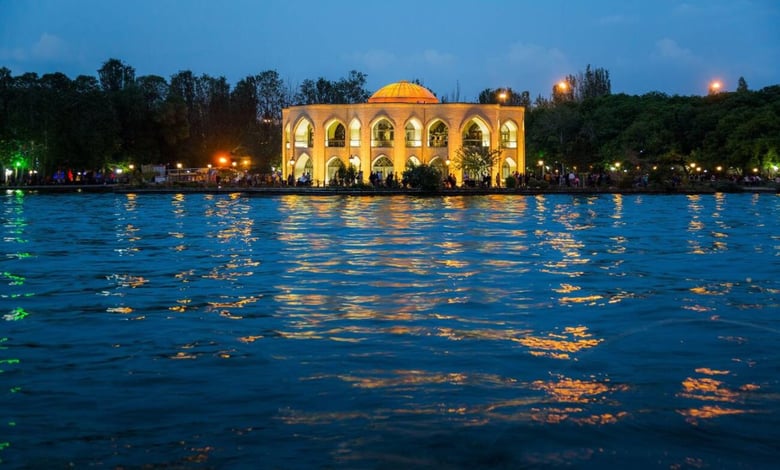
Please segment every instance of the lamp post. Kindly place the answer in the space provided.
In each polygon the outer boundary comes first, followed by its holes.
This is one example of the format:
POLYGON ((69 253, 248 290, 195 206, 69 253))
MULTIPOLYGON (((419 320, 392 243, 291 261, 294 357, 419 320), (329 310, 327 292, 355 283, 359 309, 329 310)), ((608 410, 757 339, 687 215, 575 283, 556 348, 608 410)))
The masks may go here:
MULTIPOLYGON (((497 136, 497 149, 501 149, 503 145, 503 141, 502 128, 500 118, 500 111, 501 107, 506 101, 508 95, 506 91, 502 89, 497 96, 498 99, 497 106, 496 132, 497 136)), ((501 162, 498 158, 498 168, 496 168, 496 187, 500 187, 500 182, 501 162)))

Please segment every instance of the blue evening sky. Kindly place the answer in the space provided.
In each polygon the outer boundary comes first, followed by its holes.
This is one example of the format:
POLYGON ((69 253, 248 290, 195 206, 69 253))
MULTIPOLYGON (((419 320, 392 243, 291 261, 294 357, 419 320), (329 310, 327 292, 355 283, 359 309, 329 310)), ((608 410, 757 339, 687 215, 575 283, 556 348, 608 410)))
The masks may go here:
POLYGON ((392 81, 418 79, 436 94, 451 97, 459 87, 461 100, 474 100, 481 89, 508 86, 516 90, 549 96, 553 84, 566 75, 583 71, 588 64, 609 70, 614 93, 641 94, 652 91, 684 95, 705 94, 710 80, 721 79, 727 90, 733 90, 742 75, 752 90, 780 83, 780 0, 587 0, 425 1, 327 0, 0 0, 0 65, 10 68, 13 74, 62 72, 72 78, 82 74, 97 76, 97 71, 108 58, 116 58, 135 68, 137 76, 153 74, 167 78, 181 70, 224 77, 233 85, 243 77, 274 69, 293 88, 306 78, 338 80, 354 69, 367 74, 370 92, 392 81))

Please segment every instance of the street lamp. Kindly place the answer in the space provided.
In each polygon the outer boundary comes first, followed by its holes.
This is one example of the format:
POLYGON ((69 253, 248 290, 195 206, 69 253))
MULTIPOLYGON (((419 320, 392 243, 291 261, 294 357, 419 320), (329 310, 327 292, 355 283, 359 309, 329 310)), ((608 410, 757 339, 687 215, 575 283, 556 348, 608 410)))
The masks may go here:
POLYGON ((496 126, 497 148, 502 148, 502 142, 500 114, 500 108, 505 102, 507 97, 507 93, 505 90, 501 90, 497 95, 496 122, 496 126))
POLYGON ((554 101, 564 101, 568 98, 568 94, 570 90, 569 84, 565 81, 561 80, 553 86, 553 97, 554 101))
POLYGON ((721 82, 716 80, 716 81, 711 82, 709 88, 709 94, 712 95, 716 94, 720 92, 722 88, 722 84, 721 82))

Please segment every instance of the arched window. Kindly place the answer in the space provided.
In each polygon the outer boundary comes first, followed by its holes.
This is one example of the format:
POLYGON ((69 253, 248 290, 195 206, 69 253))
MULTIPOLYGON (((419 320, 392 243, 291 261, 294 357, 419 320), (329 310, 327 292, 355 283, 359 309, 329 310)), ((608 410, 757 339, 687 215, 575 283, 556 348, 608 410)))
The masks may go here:
POLYGON ((353 119, 350 124, 350 146, 355 147, 359 147, 361 143, 361 139, 360 135, 361 129, 360 123, 357 119, 353 119))
POLYGON ((464 128, 462 137, 464 147, 483 147, 485 148, 490 147, 490 132, 484 122, 479 119, 475 118, 469 121, 464 128))
POLYGON ((443 121, 438 121, 432 125, 429 130, 429 147, 448 147, 448 128, 443 121))
POLYGON ((419 123, 414 120, 410 120, 405 127, 405 139, 406 147, 422 147, 422 127, 419 123))
POLYGON ((374 125, 372 135, 372 147, 392 147, 394 138, 394 129, 392 124, 386 119, 382 119, 374 125))
POLYGON ((327 127, 326 140, 326 147, 345 147, 346 143, 346 131, 344 125, 338 122, 334 122, 327 127))
POLYGON ((309 148, 313 147, 313 138, 314 134, 312 125, 309 121, 304 119, 300 122, 296 128, 295 133, 295 148, 309 148))
POLYGON ((500 144, 502 148, 517 148, 517 127, 513 121, 507 121, 502 124, 501 129, 501 142, 500 144))

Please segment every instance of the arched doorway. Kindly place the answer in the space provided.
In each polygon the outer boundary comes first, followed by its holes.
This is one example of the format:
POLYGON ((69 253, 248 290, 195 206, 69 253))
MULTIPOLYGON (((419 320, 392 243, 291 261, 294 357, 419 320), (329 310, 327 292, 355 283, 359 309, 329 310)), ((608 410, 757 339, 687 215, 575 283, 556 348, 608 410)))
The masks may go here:
POLYGON ((505 181, 508 176, 514 175, 515 172, 517 172, 517 165, 513 158, 507 158, 502 161, 501 167, 501 174, 500 172, 502 182, 505 181))
POLYGON ((340 158, 334 155, 328 162, 326 168, 326 178, 325 185, 329 185, 338 179, 338 175, 339 171, 345 171, 346 166, 340 158))
POLYGON ((313 161, 305 152, 298 157, 298 159, 292 162, 292 175, 294 180, 294 184, 299 185, 309 185, 315 183, 312 181, 313 167, 313 161))
POLYGON ((394 167, 392 162, 386 155, 380 155, 372 164, 371 172, 372 173, 370 181, 376 185, 385 185, 388 181, 388 176, 393 175, 394 173, 394 167))
POLYGON ((442 177, 442 181, 447 181, 450 174, 450 170, 447 163, 447 159, 439 156, 434 156, 430 161, 429 166, 439 171, 442 177))

